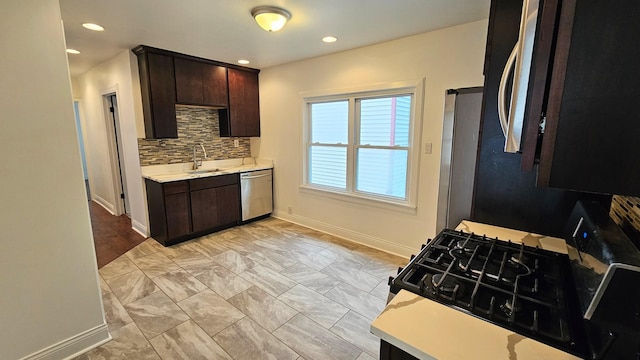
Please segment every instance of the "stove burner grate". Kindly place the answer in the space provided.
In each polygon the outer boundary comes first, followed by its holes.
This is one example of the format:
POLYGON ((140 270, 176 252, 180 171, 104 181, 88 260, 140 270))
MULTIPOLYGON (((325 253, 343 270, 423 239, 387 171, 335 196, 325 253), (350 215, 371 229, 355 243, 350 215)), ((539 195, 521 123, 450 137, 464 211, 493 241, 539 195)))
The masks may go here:
POLYGON ((445 230, 428 243, 390 283, 392 293, 405 289, 524 335, 558 347, 572 349, 571 340, 567 328, 569 313, 565 291, 565 279, 566 256, 532 247, 452 230, 445 230))

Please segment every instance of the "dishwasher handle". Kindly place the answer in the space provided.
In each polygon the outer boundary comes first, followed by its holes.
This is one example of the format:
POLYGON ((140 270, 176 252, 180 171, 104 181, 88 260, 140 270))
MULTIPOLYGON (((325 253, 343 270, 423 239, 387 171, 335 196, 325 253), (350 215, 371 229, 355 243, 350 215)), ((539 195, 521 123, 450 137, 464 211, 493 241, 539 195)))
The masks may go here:
POLYGON ((269 177, 272 175, 269 173, 265 173, 260 175, 252 176, 248 174, 241 174, 241 179, 253 179, 265 177, 269 177))

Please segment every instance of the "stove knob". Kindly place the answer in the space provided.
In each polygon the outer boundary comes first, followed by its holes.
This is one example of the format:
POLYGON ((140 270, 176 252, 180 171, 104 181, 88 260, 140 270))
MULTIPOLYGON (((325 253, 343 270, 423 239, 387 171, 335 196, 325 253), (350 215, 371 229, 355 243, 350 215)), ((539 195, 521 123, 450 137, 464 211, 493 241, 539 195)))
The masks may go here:
POLYGON ((410 257, 410 261, 412 261, 415 257, 415 256, 413 253, 410 257))
POLYGON ((391 286, 394 279, 394 277, 390 276, 389 275, 388 284, 390 286, 391 286))
POLYGON ((403 269, 403 267, 399 267, 397 273, 398 275, 403 269))
POLYGON ((426 246, 426 244, 422 244, 421 246, 421 250, 425 248, 426 246))

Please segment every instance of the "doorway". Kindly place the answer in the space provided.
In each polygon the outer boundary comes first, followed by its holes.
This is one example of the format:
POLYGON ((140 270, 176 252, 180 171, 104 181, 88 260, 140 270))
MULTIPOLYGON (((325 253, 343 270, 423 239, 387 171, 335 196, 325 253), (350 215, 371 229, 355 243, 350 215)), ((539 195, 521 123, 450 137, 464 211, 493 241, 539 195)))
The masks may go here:
POLYGON ((482 109, 483 87, 474 87, 452 90, 448 90, 445 101, 441 166, 439 188, 437 221, 436 225, 438 232, 446 228, 455 228, 461 221, 470 218, 473 201, 473 194, 478 146, 479 129, 482 109))
POLYGON ((130 211, 129 198, 127 189, 126 174, 124 163, 125 158, 122 146, 122 136, 119 118, 118 104, 116 92, 103 94, 103 102, 105 110, 105 115, 108 141, 110 150, 110 156, 115 198, 114 208, 116 216, 124 214, 130 217, 130 211))

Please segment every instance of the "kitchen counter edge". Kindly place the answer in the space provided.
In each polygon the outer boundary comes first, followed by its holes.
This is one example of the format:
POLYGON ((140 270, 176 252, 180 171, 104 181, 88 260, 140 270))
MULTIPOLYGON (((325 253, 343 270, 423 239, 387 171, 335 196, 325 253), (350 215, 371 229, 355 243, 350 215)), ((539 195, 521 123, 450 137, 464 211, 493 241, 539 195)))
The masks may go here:
POLYGON ((220 169, 217 171, 205 169, 200 170, 200 173, 188 172, 157 174, 143 174, 143 178, 151 180, 160 183, 164 183, 210 177, 231 174, 247 172, 270 169, 273 169, 274 165, 243 165, 224 169, 220 169))

